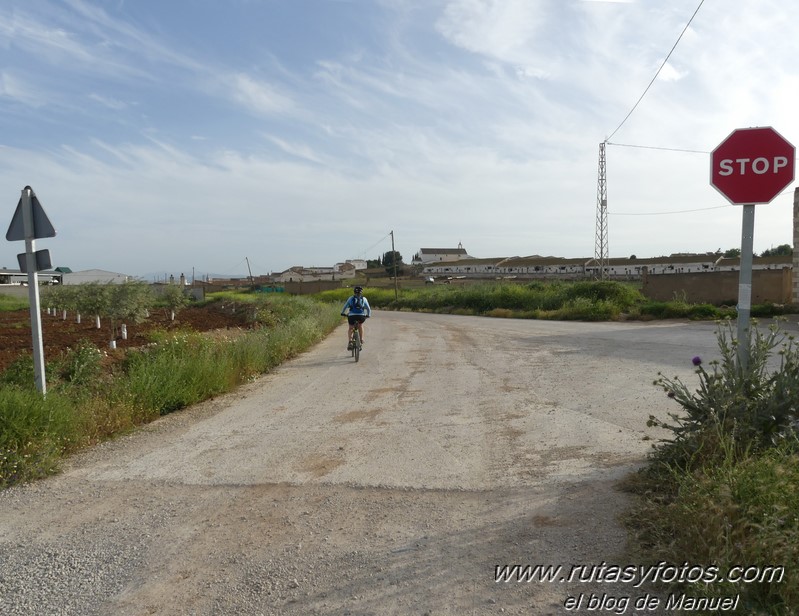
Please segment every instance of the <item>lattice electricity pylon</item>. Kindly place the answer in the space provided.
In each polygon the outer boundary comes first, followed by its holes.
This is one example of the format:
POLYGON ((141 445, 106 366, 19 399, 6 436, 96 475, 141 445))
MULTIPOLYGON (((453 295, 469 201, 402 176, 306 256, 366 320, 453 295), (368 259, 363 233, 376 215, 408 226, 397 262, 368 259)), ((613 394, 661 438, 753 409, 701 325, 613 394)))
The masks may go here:
POLYGON ((608 226, 607 203, 607 189, 606 166, 605 149, 606 141, 599 144, 599 156, 597 198, 595 252, 594 256, 598 271, 598 276, 601 280, 606 278, 608 267, 608 226))

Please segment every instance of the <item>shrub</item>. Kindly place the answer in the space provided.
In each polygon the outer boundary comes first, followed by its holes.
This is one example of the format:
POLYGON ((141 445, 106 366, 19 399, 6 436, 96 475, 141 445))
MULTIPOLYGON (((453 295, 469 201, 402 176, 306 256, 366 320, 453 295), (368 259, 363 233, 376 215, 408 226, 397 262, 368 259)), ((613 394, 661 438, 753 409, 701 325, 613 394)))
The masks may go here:
POLYGON ((680 379, 661 376, 655 381, 681 406, 681 414, 670 413, 671 423, 650 417, 649 423, 670 430, 673 436, 656 446, 648 466, 629 480, 626 485, 643 496, 626 518, 627 526, 636 534, 644 560, 654 558, 673 563, 712 563, 724 574, 733 566, 761 567, 767 578, 754 583, 732 584, 722 581, 683 588, 689 594, 718 597, 739 595, 742 613, 787 616, 799 612, 799 574, 792 565, 799 557, 799 492, 799 433, 796 426, 799 413, 799 352, 792 338, 782 333, 776 325, 764 331, 753 326, 749 361, 744 369, 737 360, 738 344, 732 335, 732 324, 720 325, 717 336, 722 359, 710 362, 708 370, 699 356, 692 359, 700 384, 693 392, 680 379))
POLYGON ((621 310, 617 304, 609 300, 593 300, 588 297, 577 297, 566 302, 560 309, 556 310, 551 313, 551 318, 563 320, 602 321, 616 319, 619 315, 621 310))
POLYGON ((22 356, 14 360, 0 376, 0 386, 9 386, 22 389, 34 389, 35 381, 35 370, 34 361, 31 354, 26 356, 22 356))
POLYGON ((655 318, 664 318, 669 309, 669 305, 667 302, 655 301, 650 301, 643 304, 639 307, 639 314, 642 316, 647 316, 655 318))
POLYGON ((694 304, 689 307, 687 317, 694 320, 702 320, 719 319, 723 316, 720 310, 716 307, 710 304, 705 303, 703 304, 694 304))
POLYGON ((666 302, 660 301, 650 301, 640 305, 640 315, 649 316, 660 319, 679 318, 686 318, 689 314, 691 308, 689 304, 679 301, 666 302))
POLYGON ((597 281, 595 282, 577 282, 567 287, 565 294, 566 300, 572 300, 578 298, 585 298, 595 302, 609 302, 616 305, 621 310, 625 310, 638 303, 643 299, 638 291, 627 285, 614 281, 597 281))
POLYGON ((177 410, 226 390, 227 366, 223 356, 215 351, 214 345, 204 337, 196 335, 178 335, 141 350, 133 350, 126 355, 124 366, 125 378, 119 383, 129 392, 137 406, 164 414, 177 410))
POLYGON ((63 453, 112 436, 154 418, 231 389, 258 374, 267 371, 318 341, 341 322, 338 312, 331 305, 318 303, 306 298, 281 297, 252 303, 275 319, 274 327, 235 332, 232 337, 219 332, 215 334, 154 335, 154 344, 142 349, 129 351, 122 363, 115 366, 112 373, 102 373, 102 354, 87 343, 78 345, 46 370, 62 378, 45 397, 35 390, 32 357, 21 358, 0 376, 0 487, 37 478, 54 471, 63 453))
POLYGON ((90 386, 96 384, 102 370, 102 352, 90 341, 82 340, 75 347, 67 350, 59 361, 55 362, 54 368, 57 375, 63 380, 73 385, 90 386))
POLYGON ((12 387, 0 388, 0 488, 37 478, 55 472, 60 455, 76 441, 78 434, 78 422, 74 408, 68 399, 53 393, 44 398, 31 387, 27 389, 12 387))
POLYGON ((4 294, 0 294, 0 311, 13 311, 29 308, 29 300, 26 298, 22 298, 4 294))
POLYGON ((766 318, 789 314, 795 310, 795 307, 779 304, 768 303, 764 304, 756 304, 751 307, 751 316, 755 318, 766 318))
POLYGON ((659 426, 671 431, 674 436, 659 448, 659 454, 683 466, 690 466, 693 458, 701 453, 702 458, 714 455, 714 443, 722 442, 724 436, 730 436, 741 454, 747 448, 759 449, 774 444, 794 431, 799 413, 799 351, 792 338, 782 334, 777 326, 771 326, 765 333, 753 325, 748 366, 744 370, 738 361, 738 341, 733 338, 731 322, 727 322, 726 326, 720 327, 717 334, 721 359, 710 362, 711 371, 706 371, 700 357, 693 358, 699 380, 699 388, 693 392, 678 378, 667 378, 661 374, 656 381, 682 408, 683 414, 670 413, 671 423, 664 422, 650 416, 649 424, 659 426), (770 358, 778 347, 779 367, 772 372, 769 367, 770 358))
MULTIPOLYGON (((373 307, 427 312, 532 318, 552 318, 602 320, 618 318, 622 312, 632 311, 642 300, 640 293, 632 286, 613 281, 587 282, 550 282, 534 281, 526 284, 503 282, 488 282, 465 285, 440 285, 421 289, 403 290, 398 300, 394 298, 394 292, 386 289, 365 289, 365 294, 373 307)), ((320 293, 316 296, 322 300, 343 302, 350 293, 349 288, 320 293)))
MULTIPOLYGON (((731 454, 685 473, 674 468, 665 472, 653 473, 638 486, 643 496, 636 507, 624 517, 626 525, 636 536, 640 546, 636 558, 677 563, 713 564, 724 575, 734 566, 759 567, 764 578, 754 583, 732 584, 722 579, 712 584, 699 583, 682 585, 681 591, 698 596, 719 597, 740 595, 739 613, 790 616, 799 612, 799 573, 793 565, 799 558, 799 490, 799 461, 794 444, 767 448, 757 454, 731 454)), ((720 436, 721 449, 730 452, 738 448, 730 435, 720 436)))

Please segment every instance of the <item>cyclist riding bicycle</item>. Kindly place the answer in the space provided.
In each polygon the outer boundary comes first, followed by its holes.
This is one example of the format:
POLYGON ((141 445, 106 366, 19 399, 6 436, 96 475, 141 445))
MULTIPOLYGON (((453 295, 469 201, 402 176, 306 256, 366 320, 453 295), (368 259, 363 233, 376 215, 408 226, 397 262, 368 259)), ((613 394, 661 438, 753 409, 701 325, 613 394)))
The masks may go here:
POLYGON ((364 321, 371 316, 371 309, 367 300, 363 295, 363 288, 360 286, 356 286, 353 291, 354 294, 347 299, 341 312, 341 316, 347 316, 349 325, 348 332, 348 343, 347 350, 352 350, 353 340, 353 332, 357 326, 362 345, 364 341, 364 321))

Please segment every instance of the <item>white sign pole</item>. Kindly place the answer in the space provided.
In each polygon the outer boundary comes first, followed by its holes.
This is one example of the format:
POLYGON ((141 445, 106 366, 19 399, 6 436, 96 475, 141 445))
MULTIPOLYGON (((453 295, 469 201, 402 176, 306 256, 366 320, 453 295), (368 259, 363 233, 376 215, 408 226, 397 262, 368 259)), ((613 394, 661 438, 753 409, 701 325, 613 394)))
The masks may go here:
POLYGON ((755 204, 748 204, 743 206, 741 249, 738 299, 737 332, 738 347, 737 349, 738 365, 743 372, 747 371, 750 354, 750 322, 752 291, 752 271, 755 204))
POLYGON ((35 249, 33 210, 31 195, 32 191, 28 188, 22 190, 21 202, 26 250, 26 265, 28 280, 33 352, 35 382, 36 388, 42 395, 46 395, 46 385, 40 305, 38 282, 38 276, 35 249))

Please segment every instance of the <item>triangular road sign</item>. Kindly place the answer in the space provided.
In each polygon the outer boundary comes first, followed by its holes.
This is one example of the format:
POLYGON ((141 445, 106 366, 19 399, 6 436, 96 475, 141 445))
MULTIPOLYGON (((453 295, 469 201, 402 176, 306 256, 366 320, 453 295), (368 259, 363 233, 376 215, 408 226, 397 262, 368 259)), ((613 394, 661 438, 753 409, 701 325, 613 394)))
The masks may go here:
MULTIPOLYGON (((38 239, 50 237, 54 237, 56 232, 35 194, 31 190, 29 203, 32 211, 31 219, 33 223, 33 238, 38 239)), ((6 235, 6 239, 10 241, 25 240, 24 218, 23 211, 23 203, 24 199, 21 197, 16 209, 6 235)))

